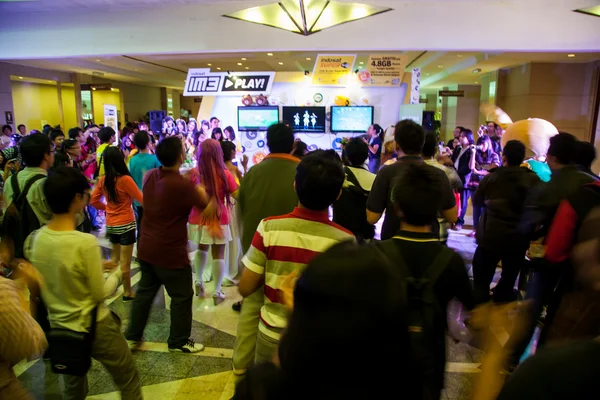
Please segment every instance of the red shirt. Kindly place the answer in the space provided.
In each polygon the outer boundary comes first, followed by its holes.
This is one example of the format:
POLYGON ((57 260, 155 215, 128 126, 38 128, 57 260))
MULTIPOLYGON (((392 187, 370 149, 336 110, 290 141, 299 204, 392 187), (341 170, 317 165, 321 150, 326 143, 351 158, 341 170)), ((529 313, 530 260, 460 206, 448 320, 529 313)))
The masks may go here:
POLYGON ((193 184, 181 176, 178 172, 165 170, 163 167, 149 171, 143 182, 144 206, 144 215, 142 221, 141 234, 138 245, 138 258, 153 265, 170 269, 182 269, 190 264, 187 248, 187 225, 188 217, 193 207, 205 208, 206 204, 193 184))

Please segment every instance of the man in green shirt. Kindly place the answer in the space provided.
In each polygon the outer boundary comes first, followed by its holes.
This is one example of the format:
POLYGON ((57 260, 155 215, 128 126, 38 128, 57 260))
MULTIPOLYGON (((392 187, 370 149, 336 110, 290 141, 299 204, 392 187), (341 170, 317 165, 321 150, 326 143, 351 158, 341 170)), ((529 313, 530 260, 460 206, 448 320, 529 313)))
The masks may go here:
MULTIPOLYGON (((287 214, 293 211, 298 202, 294 187, 296 168, 300 160, 290 155, 294 149, 294 134, 290 127, 280 123, 269 127, 267 133, 267 143, 270 153, 262 162, 252 167, 244 177, 241 182, 239 198, 243 222, 242 235, 242 249, 245 254, 250 247, 252 239, 261 220, 268 217, 287 214)), ((237 335, 233 356, 233 363, 234 373, 238 375, 244 374, 254 361, 255 347, 258 330, 260 310, 264 304, 263 291, 258 290, 244 300, 238 324, 237 335)))

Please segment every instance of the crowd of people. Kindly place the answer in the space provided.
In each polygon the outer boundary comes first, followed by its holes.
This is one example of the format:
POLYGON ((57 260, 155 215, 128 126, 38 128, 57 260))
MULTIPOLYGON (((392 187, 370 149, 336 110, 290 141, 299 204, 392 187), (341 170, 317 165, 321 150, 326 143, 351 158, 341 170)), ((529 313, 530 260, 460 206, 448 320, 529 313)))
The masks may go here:
MULTIPOLYGON (((600 281, 597 214, 600 203, 600 183, 590 169, 596 150, 568 133, 552 133, 545 154, 532 155, 523 140, 502 140, 503 130, 493 122, 481 127, 476 142, 472 131, 459 126, 447 146, 412 120, 401 121, 394 126, 394 150, 397 157, 381 165, 384 130, 376 124, 369 128, 369 138, 355 138, 346 143, 341 156, 333 150, 306 151, 285 122, 270 126, 265 136, 270 155, 246 171, 247 158, 238 163, 234 129, 220 130, 218 118, 202 122, 166 119, 161 133, 155 135, 142 123, 116 132, 108 127, 72 128, 66 135, 56 128, 21 136, 18 144, 0 150, 5 169, 1 256, 0 324, 5 340, 0 341, 0 398, 28 398, 10 368, 21 359, 46 354, 53 364, 74 365, 65 343, 80 337, 88 344, 80 358, 95 358, 108 370, 124 399, 142 399, 140 375, 131 352, 140 349, 154 298, 163 285, 171 299, 168 350, 185 354, 198 353, 205 347, 191 337, 193 295, 206 296, 205 280, 215 280, 214 304, 222 304, 224 283, 236 284, 243 301, 233 306, 240 311, 232 362, 234 375, 240 376, 234 399, 350 399, 388 397, 393 390, 410 399, 440 399, 445 383, 447 311, 450 300, 457 299, 465 310, 464 328, 476 337, 485 354, 473 399, 590 398, 597 396, 600 281), (473 258, 472 283, 462 256, 448 247, 448 231, 463 227, 470 198, 472 205, 477 249, 473 258), (121 334, 120 319, 103 304, 122 284, 124 301, 132 302, 128 325, 121 334), (103 224, 112 247, 110 260, 103 260, 97 237, 89 233, 103 224), (141 277, 134 292, 130 274, 133 250, 136 245, 141 277), (519 364, 539 325, 538 354, 519 364), (15 283, 26 282, 30 292, 29 306, 15 283), (194 168, 182 168, 191 150, 196 160, 194 168), (189 240, 199 248, 193 260, 188 257, 189 240), (502 270, 498 283, 490 290, 499 262, 502 270), (384 217, 379 241, 374 224, 384 217), (368 342, 368 351, 354 350, 368 342)), ((86 366, 76 363, 77 373, 65 374, 65 398, 82 399, 87 395, 86 366)))

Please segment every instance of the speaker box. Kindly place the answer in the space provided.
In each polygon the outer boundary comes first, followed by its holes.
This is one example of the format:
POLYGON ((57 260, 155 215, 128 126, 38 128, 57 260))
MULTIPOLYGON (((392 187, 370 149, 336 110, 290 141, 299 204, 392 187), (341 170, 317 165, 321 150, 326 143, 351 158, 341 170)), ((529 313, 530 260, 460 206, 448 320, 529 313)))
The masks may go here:
POLYGON ((149 119, 150 121, 149 126, 151 131, 156 134, 160 134, 162 130, 162 124, 165 117, 167 116, 167 112, 163 110, 156 110, 152 111, 149 111, 149 119))

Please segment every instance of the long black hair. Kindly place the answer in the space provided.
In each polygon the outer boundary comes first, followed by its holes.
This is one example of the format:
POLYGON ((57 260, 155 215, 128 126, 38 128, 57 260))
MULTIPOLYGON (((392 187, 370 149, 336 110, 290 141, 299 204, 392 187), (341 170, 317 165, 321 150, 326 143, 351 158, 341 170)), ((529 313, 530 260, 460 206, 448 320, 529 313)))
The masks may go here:
POLYGON ((107 201, 112 202, 117 202, 118 198, 116 189, 117 179, 122 176, 131 176, 126 164, 121 150, 117 147, 110 146, 106 148, 102 155, 103 157, 103 163, 105 170, 105 175, 104 188, 107 194, 107 201))
POLYGON ((492 145, 491 138, 487 135, 483 135, 478 138, 477 142, 477 146, 481 146, 485 143, 489 144, 486 152, 478 149, 476 153, 476 162, 480 164, 485 164, 490 163, 493 157, 493 153, 494 153, 492 145))
POLYGON ((376 133, 378 138, 380 139, 382 143, 383 143, 385 132, 382 127, 378 124, 373 124, 372 126, 376 133))

